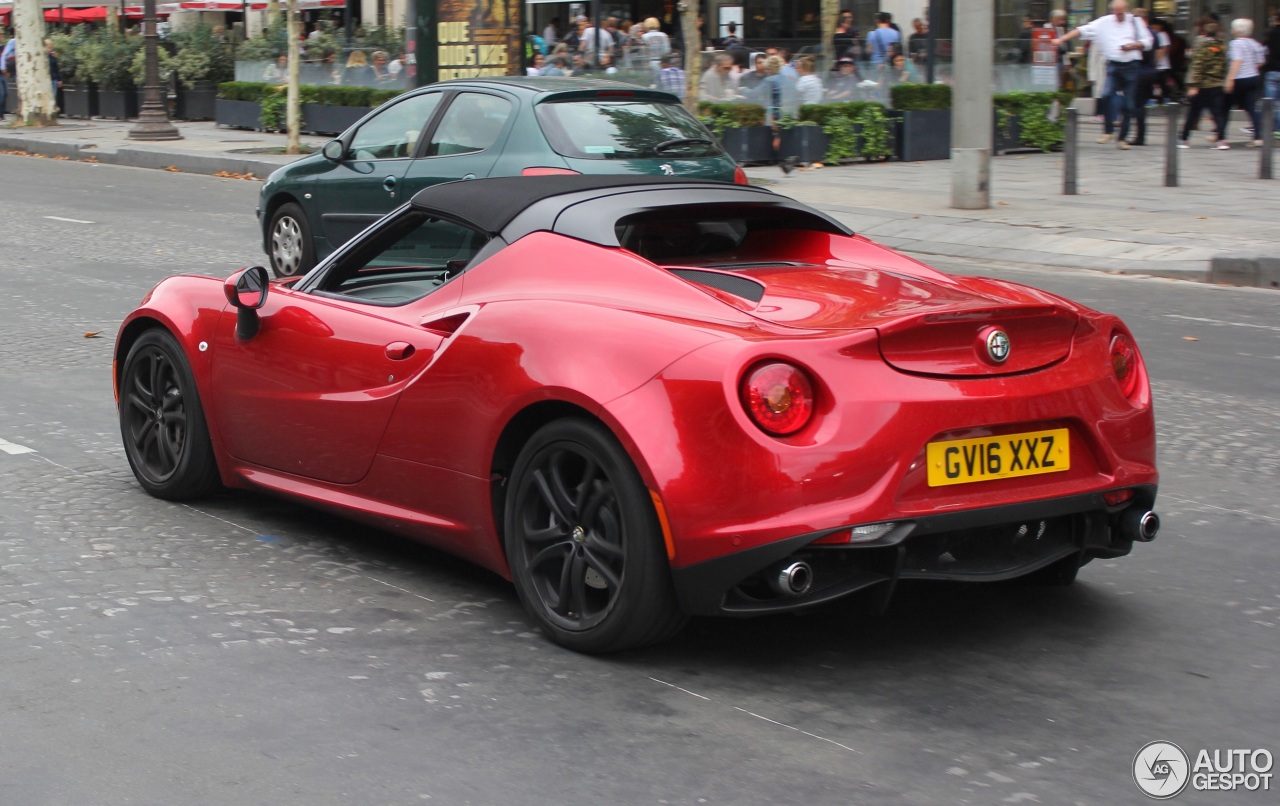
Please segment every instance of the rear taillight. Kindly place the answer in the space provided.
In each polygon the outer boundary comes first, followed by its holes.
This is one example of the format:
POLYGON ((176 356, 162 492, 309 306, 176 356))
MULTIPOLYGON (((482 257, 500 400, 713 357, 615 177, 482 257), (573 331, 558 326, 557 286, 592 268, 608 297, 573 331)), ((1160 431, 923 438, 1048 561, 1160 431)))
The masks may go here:
POLYGON ((548 167, 527 167, 522 170, 521 175, 526 176, 572 175, 579 175, 580 172, 566 168, 548 167))
POLYGON ((814 395, 812 382, 802 369, 786 363, 773 361, 756 365, 747 372, 741 383, 740 395, 743 406, 750 417, 764 432, 777 436, 795 434, 811 421, 814 408, 814 395))
POLYGON ((734 184, 743 185, 748 185, 749 181, 742 166, 740 165, 736 165, 734 175, 734 184))
POLYGON ((1118 506, 1134 498, 1136 492, 1132 489, 1117 490, 1107 491, 1103 493, 1103 498, 1106 505, 1110 507, 1118 506))
POLYGON ((1129 337, 1122 333, 1117 333, 1112 338, 1110 345, 1110 359, 1113 372, 1123 394, 1128 398, 1132 398, 1138 389, 1140 370, 1137 348, 1129 337))

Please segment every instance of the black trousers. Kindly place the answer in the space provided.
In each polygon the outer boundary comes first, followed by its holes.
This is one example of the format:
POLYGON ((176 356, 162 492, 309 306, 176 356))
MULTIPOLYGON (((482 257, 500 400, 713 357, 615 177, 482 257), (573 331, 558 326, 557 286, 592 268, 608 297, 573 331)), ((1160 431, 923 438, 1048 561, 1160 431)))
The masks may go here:
POLYGON ((1224 101, 1224 93, 1221 87, 1200 88, 1196 94, 1189 99, 1189 109, 1182 128, 1180 139, 1184 142, 1188 140, 1191 130, 1198 122, 1204 111, 1208 110, 1215 124, 1217 135, 1220 140, 1226 140, 1227 116, 1224 101))

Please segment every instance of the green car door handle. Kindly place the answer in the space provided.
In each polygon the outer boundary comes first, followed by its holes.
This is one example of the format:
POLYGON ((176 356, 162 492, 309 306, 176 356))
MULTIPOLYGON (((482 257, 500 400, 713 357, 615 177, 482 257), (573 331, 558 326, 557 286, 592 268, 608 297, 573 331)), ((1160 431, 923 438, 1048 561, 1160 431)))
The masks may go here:
POLYGON ((393 192, 397 183, 397 179, 393 176, 389 176, 384 179, 383 183, 383 187, 388 191, 393 192))

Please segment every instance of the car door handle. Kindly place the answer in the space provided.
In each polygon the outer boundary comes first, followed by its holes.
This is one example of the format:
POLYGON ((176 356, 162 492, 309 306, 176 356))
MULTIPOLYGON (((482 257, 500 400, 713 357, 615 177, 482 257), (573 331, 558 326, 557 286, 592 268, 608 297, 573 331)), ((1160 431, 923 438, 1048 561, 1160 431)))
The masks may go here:
POLYGON ((404 360, 409 358, 416 352, 416 348, 411 344, 404 342, 393 342, 385 346, 385 352, 388 358, 392 360, 404 360))
POLYGON ((393 176, 389 176, 384 179, 383 183, 383 187, 388 191, 394 191, 398 180, 393 176))

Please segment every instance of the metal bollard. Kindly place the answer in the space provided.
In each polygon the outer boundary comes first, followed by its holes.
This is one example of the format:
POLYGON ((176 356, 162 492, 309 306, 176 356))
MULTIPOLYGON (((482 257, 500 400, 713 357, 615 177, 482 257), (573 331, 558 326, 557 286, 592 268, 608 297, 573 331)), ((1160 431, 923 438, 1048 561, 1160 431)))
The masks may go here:
POLYGON ((1259 122, 1259 131, 1255 134, 1262 139, 1259 174, 1259 179, 1273 179, 1273 154, 1275 142, 1274 131, 1274 116, 1278 99, 1265 98, 1260 102, 1261 116, 1259 122))
POLYGON ((1067 108, 1064 129, 1064 143, 1063 152, 1064 160, 1063 195, 1077 195, 1078 134, 1078 110, 1074 108, 1067 108))
POLYGON ((1164 186, 1169 187, 1178 187, 1178 151, 1177 147, 1178 133, 1178 115, 1180 107, 1176 105, 1163 105, 1166 119, 1165 164, 1165 175, 1164 186))

